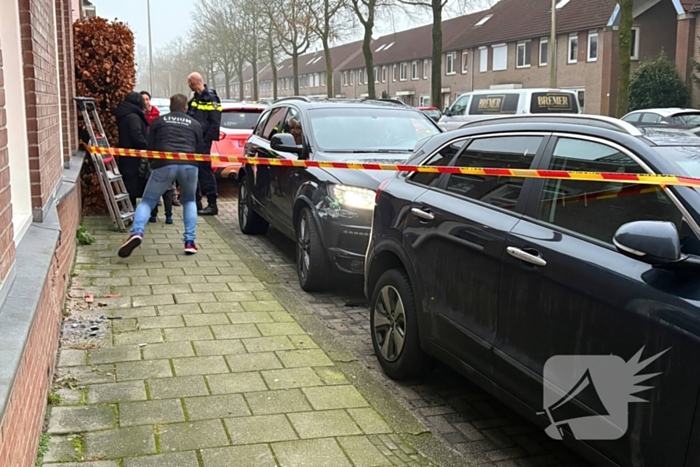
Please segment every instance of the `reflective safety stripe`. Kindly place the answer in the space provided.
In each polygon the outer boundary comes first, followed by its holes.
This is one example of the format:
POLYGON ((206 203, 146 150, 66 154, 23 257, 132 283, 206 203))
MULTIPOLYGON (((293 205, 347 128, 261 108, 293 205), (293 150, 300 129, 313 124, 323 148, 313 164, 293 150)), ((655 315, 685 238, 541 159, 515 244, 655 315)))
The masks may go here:
POLYGON ((207 102, 200 102, 194 101, 191 103, 191 107, 199 110, 208 111, 212 111, 217 110, 221 112, 222 108, 221 104, 217 103, 207 102))

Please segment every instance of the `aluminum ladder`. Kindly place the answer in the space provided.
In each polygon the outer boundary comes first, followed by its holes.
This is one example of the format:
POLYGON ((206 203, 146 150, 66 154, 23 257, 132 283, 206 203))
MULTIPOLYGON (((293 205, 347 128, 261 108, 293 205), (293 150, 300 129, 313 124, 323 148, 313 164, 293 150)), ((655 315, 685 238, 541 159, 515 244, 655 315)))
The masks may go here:
MULTIPOLYGON (((104 155, 90 153, 109 212, 116 230, 125 231, 128 223, 134 219, 134 209, 124 183, 123 178, 119 171, 116 158, 110 155, 104 155)), ((78 110, 82 112, 86 127, 90 137, 90 145, 98 147, 109 147, 109 143, 99 117, 94 98, 78 97, 73 99, 77 102, 78 110), (98 130, 96 135, 95 128, 98 130)))

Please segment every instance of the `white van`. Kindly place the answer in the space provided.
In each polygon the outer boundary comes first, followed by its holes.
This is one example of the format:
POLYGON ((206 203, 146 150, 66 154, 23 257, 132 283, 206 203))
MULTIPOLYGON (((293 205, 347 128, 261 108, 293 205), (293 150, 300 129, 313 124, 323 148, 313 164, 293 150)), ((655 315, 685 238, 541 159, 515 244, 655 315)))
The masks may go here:
POLYGON ((445 112, 438 124, 441 128, 447 131, 456 129, 468 122, 506 115, 527 114, 544 114, 581 113, 577 92, 570 90, 556 90, 541 88, 534 88, 530 89, 500 90, 487 90, 464 93, 445 112))

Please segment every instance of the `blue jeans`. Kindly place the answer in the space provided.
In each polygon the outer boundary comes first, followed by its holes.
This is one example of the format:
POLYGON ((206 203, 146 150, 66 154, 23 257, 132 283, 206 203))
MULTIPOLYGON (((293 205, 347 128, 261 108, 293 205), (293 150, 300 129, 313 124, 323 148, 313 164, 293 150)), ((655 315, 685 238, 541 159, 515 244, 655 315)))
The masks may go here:
POLYGON ((135 211, 134 220, 131 230, 131 234, 143 235, 146 224, 151 216, 151 212, 157 204, 159 199, 172 185, 176 179, 179 183, 181 190, 180 198, 183 208, 183 214, 185 231, 183 237, 184 241, 194 241, 196 236, 196 230, 197 210, 195 198, 198 179, 198 167, 194 166, 178 164, 173 164, 155 169, 151 173, 146 185, 142 199, 135 211))

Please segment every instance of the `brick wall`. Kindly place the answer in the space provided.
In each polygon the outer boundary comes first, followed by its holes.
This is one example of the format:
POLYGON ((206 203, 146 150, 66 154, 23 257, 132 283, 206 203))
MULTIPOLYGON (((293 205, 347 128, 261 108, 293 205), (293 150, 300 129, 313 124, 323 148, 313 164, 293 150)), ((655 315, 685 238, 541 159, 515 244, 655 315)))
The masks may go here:
POLYGON ((64 146, 62 154, 64 162, 70 160, 72 150, 77 147, 77 109, 72 99, 75 95, 75 87, 74 72, 72 24, 71 4, 69 0, 55 0, 57 26, 58 48, 58 65, 61 95, 60 96, 62 126, 64 146))
POLYGON ((47 395, 53 375, 58 347, 61 316, 67 282, 70 278, 70 271, 76 247, 75 232, 79 224, 80 204, 81 195, 77 187, 58 207, 58 213, 63 234, 58 243, 49 275, 46 282, 19 368, 0 427, 0 466, 29 467, 35 464, 37 445, 41 433, 46 407, 47 395))
POLYGON ((60 141, 60 101, 58 88, 56 46, 54 34, 55 27, 53 18, 55 5, 53 0, 20 0, 20 14, 22 47, 24 64, 25 96, 26 100, 30 167, 30 172, 32 187, 32 203, 35 213, 35 220, 41 221, 41 210, 46 204, 61 177, 62 163, 60 141))
POLYGON ((1 43, 0 46, 0 285, 3 283, 14 261, 15 255, 15 246, 13 240, 14 235, 12 223, 12 208, 10 200, 9 157, 7 146, 7 138, 4 84, 2 54, 1 43))

